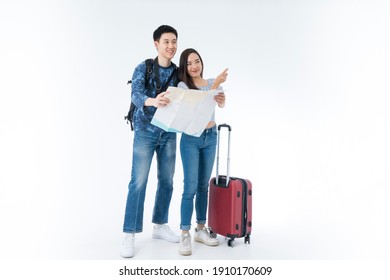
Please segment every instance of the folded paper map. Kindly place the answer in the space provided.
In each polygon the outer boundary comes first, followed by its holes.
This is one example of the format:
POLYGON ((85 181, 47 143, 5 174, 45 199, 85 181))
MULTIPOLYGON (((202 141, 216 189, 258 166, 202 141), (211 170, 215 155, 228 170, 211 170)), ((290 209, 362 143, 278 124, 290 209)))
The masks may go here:
POLYGON ((199 137, 202 133, 211 119, 216 103, 214 96, 218 94, 222 90, 215 90, 205 91, 179 88, 175 87, 169 87, 166 91, 170 93, 166 97, 170 99, 170 103, 166 106, 158 108, 151 122, 154 125, 159 127, 168 132, 183 132, 190 135, 199 137))

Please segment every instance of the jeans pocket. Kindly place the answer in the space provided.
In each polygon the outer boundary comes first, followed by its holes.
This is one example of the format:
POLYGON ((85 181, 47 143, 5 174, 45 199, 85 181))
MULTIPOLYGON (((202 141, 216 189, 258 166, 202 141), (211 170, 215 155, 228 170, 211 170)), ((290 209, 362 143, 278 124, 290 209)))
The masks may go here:
POLYGON ((217 127, 215 126, 213 127, 212 128, 212 134, 216 136, 217 136, 217 127))

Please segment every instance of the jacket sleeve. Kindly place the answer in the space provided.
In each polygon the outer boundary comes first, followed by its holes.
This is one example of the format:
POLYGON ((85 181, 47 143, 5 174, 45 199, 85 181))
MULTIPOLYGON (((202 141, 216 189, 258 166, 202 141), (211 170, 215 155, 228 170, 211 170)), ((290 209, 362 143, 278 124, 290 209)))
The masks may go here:
POLYGON ((132 78, 132 91, 131 98, 136 107, 142 109, 144 105, 147 98, 149 98, 145 85, 146 73, 146 65, 144 61, 143 63, 139 64, 135 69, 132 78))

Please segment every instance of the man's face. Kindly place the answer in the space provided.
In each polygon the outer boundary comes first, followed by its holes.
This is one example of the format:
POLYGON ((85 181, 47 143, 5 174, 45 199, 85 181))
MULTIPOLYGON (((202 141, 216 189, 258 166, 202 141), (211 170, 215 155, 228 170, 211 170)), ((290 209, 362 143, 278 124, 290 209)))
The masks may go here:
POLYGON ((163 33, 161 36, 160 40, 154 42, 159 54, 160 55, 165 58, 169 60, 171 60, 174 56, 176 52, 177 48, 177 39, 174 33, 163 33))

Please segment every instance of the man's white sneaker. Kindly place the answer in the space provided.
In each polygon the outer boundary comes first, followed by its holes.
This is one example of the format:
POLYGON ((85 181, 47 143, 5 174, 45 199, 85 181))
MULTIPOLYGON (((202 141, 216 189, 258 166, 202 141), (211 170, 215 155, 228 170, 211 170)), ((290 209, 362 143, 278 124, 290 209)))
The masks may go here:
POLYGON ((133 233, 125 233, 124 240, 123 238, 122 246, 121 250, 120 255, 125 258, 130 258, 134 256, 135 252, 134 248, 135 238, 135 234, 133 233))
POLYGON ((192 254, 191 239, 191 237, 189 233, 185 233, 180 236, 179 254, 184 256, 188 256, 192 254))
POLYGON ((170 229, 168 225, 155 225, 153 229, 153 232, 152 237, 156 239, 162 239, 170 242, 177 243, 179 242, 179 236, 178 236, 172 231, 170 229))
POLYGON ((215 246, 219 245, 219 244, 218 240, 214 237, 212 237, 210 233, 206 227, 204 227, 201 229, 195 228, 194 240, 205 244, 209 246, 215 246))

